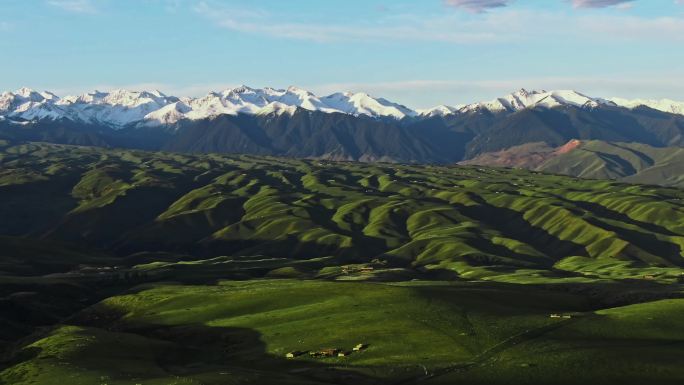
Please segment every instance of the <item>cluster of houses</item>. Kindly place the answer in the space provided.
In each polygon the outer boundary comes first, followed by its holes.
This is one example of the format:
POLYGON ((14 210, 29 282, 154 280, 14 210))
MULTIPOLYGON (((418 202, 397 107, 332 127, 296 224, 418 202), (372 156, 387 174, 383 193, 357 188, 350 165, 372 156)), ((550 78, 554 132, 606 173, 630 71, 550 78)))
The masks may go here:
POLYGON ((361 343, 353 347, 352 351, 348 351, 343 349, 335 348, 329 348, 323 349, 316 351, 297 351, 289 352, 284 356, 287 358, 295 358, 304 355, 308 353, 310 357, 317 358, 340 357, 346 357, 350 355, 354 352, 359 352, 366 349, 369 345, 361 343))
POLYGON ((355 266, 343 266, 342 269, 342 273, 345 274, 352 274, 356 273, 367 274, 373 273, 375 269, 371 266, 365 266, 361 267, 355 266))

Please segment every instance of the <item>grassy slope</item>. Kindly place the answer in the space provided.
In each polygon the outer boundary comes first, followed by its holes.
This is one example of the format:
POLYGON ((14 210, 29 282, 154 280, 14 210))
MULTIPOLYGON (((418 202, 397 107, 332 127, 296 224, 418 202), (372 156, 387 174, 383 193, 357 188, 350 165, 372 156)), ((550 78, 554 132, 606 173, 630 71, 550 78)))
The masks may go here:
POLYGON ((444 384, 465 381, 469 383, 498 383, 506 381, 519 384, 558 383, 635 383, 676 384, 682 378, 681 365, 684 360, 684 335, 680 326, 684 316, 684 301, 679 300, 664 300, 597 311, 565 326, 548 332, 544 337, 514 346, 475 369, 467 372, 448 374, 426 382, 428 384, 444 384))
POLYGON ((682 177, 684 160, 684 149, 677 147, 658 148, 638 143, 614 143, 598 141, 587 141, 579 149, 553 158, 538 167, 537 170, 554 173, 578 176, 583 178, 606 179, 621 179, 627 182, 657 184, 676 186, 682 186, 684 182, 682 177))
POLYGON ((680 190, 576 179, 518 171, 456 167, 373 165, 233 156, 196 156, 30 144, 5 148, 0 184, 0 229, 2 234, 77 243, 83 247, 106 249, 122 256, 142 252, 172 252, 204 258, 226 255, 259 255, 288 258, 293 262, 324 258, 328 260, 310 268, 377 261, 387 267, 421 271, 445 271, 467 278, 509 277, 516 271, 532 276, 542 274, 579 280, 599 262, 619 266, 623 278, 642 276, 645 268, 662 268, 657 275, 666 280, 674 279, 683 263, 684 209, 680 190))
POLYGON ((546 383, 556 378, 591 378, 595 383, 620 378, 624 381, 652 379, 669 380, 682 375, 684 337, 679 326, 684 319, 682 300, 669 300, 595 311, 585 296, 544 289, 509 285, 421 282, 400 284, 275 280, 257 280, 242 282, 224 282, 211 286, 155 285, 140 287, 130 294, 112 297, 85 311, 71 321, 72 326, 58 327, 27 345, 23 351, 28 360, 2 372, 0 379, 12 384, 56 384, 68 377, 71 384, 105 383, 110 384, 214 384, 260 382, 279 383, 347 383, 353 375, 356 383, 400 382, 451 383, 459 380, 489 383, 546 383), (288 351, 313 351, 329 347, 349 349, 358 343, 368 343, 368 349, 343 358, 312 359, 306 355, 290 360, 283 358, 288 351), (573 319, 552 319, 549 313, 573 314, 573 319))
POLYGON ((555 148, 545 143, 530 143, 512 147, 498 152, 483 153, 472 159, 460 162, 464 165, 477 165, 493 167, 505 167, 520 168, 591 179, 613 179, 631 183, 640 183, 673 186, 684 186, 683 168, 684 156, 684 149, 679 147, 666 147, 660 148, 638 143, 624 143, 593 140, 582 142, 578 148, 568 152, 565 146, 555 148))
MULTIPOLYGON (((50 313, 40 325, 57 324, 18 341, 1 363, 0 382, 52 384, 208 384, 455 383, 549 383, 571 378, 642 383, 648 377, 663 383, 682 377, 681 287, 675 283, 683 272, 684 211, 682 190, 599 181, 591 181, 518 170, 341 163, 243 156, 187 155, 123 151, 40 144, 27 144, 3 148, 0 163, 0 239, 3 243, 0 305, 10 314, 31 295, 39 297, 26 317, 50 313), (348 349, 358 343, 370 343, 368 350, 345 358, 285 360, 286 351, 338 347, 348 349), (108 298, 91 307, 88 290, 108 298), (579 313, 572 319, 550 319, 549 313, 579 313), (93 270, 82 266, 119 266, 121 270, 93 270), (78 273, 41 277, 44 273, 74 271, 78 273), (134 287, 140 281, 158 282, 134 287)), ((21 318, 7 318, 10 332, 20 327, 21 318)))

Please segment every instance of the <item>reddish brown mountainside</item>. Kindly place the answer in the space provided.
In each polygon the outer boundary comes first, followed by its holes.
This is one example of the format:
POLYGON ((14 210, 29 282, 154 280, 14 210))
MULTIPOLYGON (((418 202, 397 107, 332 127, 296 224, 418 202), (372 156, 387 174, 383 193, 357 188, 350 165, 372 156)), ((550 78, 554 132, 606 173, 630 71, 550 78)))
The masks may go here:
POLYGON ((533 169, 550 159, 560 155, 568 153, 580 147, 582 143, 580 140, 574 139, 564 145, 556 148, 552 147, 545 143, 540 142, 536 143, 530 143, 512 147, 507 149, 496 152, 484 153, 474 158, 458 163, 464 165, 474 165, 533 169))

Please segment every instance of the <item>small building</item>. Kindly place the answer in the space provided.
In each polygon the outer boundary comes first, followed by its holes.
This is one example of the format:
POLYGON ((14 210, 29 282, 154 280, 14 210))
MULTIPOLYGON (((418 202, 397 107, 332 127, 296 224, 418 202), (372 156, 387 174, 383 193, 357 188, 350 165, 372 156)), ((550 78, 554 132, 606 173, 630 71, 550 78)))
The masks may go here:
POLYGON ((552 318, 561 318, 563 317, 559 314, 553 313, 552 315, 551 313, 549 317, 552 318))
POLYGON ((306 352, 298 351, 294 351, 286 353, 285 357, 288 358, 294 358, 300 356, 306 352))
POLYGON ((342 351, 338 352, 337 356, 340 357, 346 357, 350 355, 352 353, 345 351, 342 351))
POLYGON ((366 349, 368 345, 367 344, 359 343, 361 344, 357 344, 353 349, 353 351, 360 351, 366 349))
POLYGON ((338 353, 342 350, 333 348, 330 348, 326 349, 321 349, 323 350, 308 352, 311 357, 317 358, 330 357, 334 357, 338 355, 338 353))

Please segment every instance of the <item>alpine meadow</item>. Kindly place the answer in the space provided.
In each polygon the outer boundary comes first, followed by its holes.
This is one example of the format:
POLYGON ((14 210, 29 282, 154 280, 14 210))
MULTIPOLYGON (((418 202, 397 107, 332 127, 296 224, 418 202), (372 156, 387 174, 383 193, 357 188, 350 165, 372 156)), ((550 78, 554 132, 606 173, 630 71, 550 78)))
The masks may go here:
POLYGON ((684 5, 675 0, 507 0, 349 1, 125 0, 8 0, 0 5, 0 385, 413 385, 680 384, 684 382, 684 104, 683 51, 684 5))

